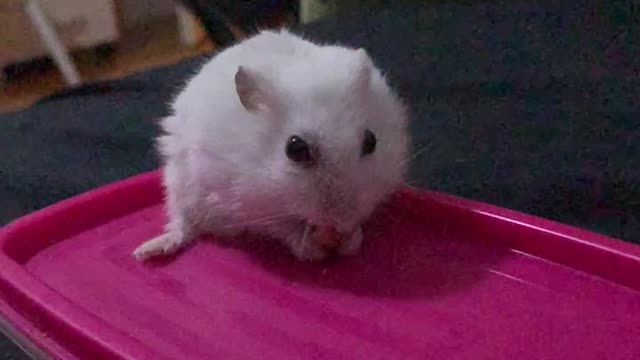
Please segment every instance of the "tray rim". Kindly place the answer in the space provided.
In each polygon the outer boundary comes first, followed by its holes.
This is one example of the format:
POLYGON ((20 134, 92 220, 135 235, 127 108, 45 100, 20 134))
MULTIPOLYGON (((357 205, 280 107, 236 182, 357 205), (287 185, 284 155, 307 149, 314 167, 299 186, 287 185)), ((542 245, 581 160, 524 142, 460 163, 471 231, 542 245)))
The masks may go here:
MULTIPOLYGON (((98 346, 103 355, 108 354, 108 358, 117 359, 163 359, 164 357, 84 310, 76 306, 63 296, 40 281, 19 263, 5 252, 5 245, 24 228, 44 220, 48 217, 66 212, 70 209, 92 202, 98 202, 122 191, 129 191, 137 186, 148 186, 159 182, 160 171, 156 170, 105 185, 53 204, 19 218, 0 228, 0 289, 2 294, 10 293, 26 306, 35 308, 46 321, 53 321, 66 327, 65 331, 71 333, 71 337, 81 341, 84 346, 98 346), (105 342, 92 335, 91 329, 100 330, 100 338, 110 340, 105 342), (126 351, 122 351, 123 346, 115 350, 109 343, 125 344, 126 351), (68 318, 73 318, 73 323, 68 322, 68 318)), ((36 328, 28 318, 11 304, 6 296, 0 296, 0 317, 6 319, 10 327, 6 326, 2 329, 27 344, 18 344, 27 347, 30 353, 44 353, 52 359, 71 359, 80 358, 51 336, 47 336, 43 331, 30 331, 30 327, 36 328)), ((108 221, 118 216, 123 216, 140 208, 140 202, 132 202, 113 215, 100 221, 108 221)))
MULTIPOLYGON (((74 209, 143 187, 154 186, 155 190, 142 197, 104 214, 98 224, 108 221, 145 207, 158 204, 158 191, 162 191, 161 170, 154 170, 106 185, 59 202, 17 219, 0 229, 0 288, 3 294, 9 293, 40 313, 48 321, 60 324, 85 346, 99 347, 101 351, 113 358, 130 359, 159 359, 163 357, 131 337, 114 328, 85 310, 77 307, 63 296, 40 281, 15 259, 5 252, 7 244, 26 228, 43 221, 51 216, 63 214, 74 209), (109 343, 125 344, 117 349, 111 347, 109 343), (100 330, 100 338, 94 336, 91 330, 100 330)), ((509 226, 538 231, 552 246, 542 247, 538 244, 514 241, 503 245, 539 258, 574 268, 635 290, 640 290, 640 276, 618 274, 619 279, 612 279, 611 266, 604 266, 614 261, 621 262, 624 267, 640 268, 640 246, 593 232, 504 208, 447 194, 415 188, 407 187, 400 192, 408 193, 422 201, 432 201, 509 226), (577 256, 561 252, 555 254, 548 249, 559 247, 565 251, 577 250, 600 261, 591 268, 587 260, 569 261, 562 261, 577 256)), ((4 329, 16 337, 31 344, 30 348, 38 349, 55 359, 68 359, 76 356, 53 338, 39 331, 29 331, 29 327, 36 327, 4 295, 0 297, 0 315, 14 329, 4 329)))

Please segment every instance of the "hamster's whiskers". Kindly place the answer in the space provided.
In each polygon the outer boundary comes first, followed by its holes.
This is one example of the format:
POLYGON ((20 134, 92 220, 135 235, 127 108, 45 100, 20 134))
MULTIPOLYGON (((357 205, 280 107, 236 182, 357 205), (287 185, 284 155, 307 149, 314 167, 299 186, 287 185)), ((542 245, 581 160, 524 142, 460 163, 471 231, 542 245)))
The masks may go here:
POLYGON ((279 220, 284 219, 290 216, 289 214, 283 212, 281 213, 271 214, 266 216, 253 218, 248 220, 241 223, 235 224, 233 226, 229 226, 229 228, 240 227, 244 227, 252 225, 269 225, 274 223, 279 220))
POLYGON ((432 148, 433 143, 431 142, 421 147, 415 151, 401 162, 400 164, 402 165, 415 159, 423 153, 432 148))

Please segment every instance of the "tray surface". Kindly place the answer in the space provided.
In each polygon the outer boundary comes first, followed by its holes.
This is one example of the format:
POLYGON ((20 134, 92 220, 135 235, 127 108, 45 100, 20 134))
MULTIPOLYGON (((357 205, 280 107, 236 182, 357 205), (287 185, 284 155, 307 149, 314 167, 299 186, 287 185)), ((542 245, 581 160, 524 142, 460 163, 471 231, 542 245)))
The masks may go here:
POLYGON ((7 226, 0 234, 0 313, 37 346, 60 358, 102 358, 249 359, 409 359, 639 359, 640 351, 640 253, 635 246, 540 219, 444 195, 408 189, 399 194, 375 214, 364 230, 366 242, 361 256, 314 264, 296 262, 278 243, 255 237, 226 242, 208 237, 174 258, 147 264, 137 263, 130 254, 139 243, 160 233, 164 220, 158 173, 154 171, 50 207, 7 226))

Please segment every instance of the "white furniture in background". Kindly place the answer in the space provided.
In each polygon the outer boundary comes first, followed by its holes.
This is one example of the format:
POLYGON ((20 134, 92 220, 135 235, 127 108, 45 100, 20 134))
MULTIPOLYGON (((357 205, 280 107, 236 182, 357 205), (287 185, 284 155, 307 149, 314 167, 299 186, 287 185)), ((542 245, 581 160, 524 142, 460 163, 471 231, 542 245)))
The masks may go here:
POLYGON ((69 84, 75 84, 79 82, 80 78, 67 51, 116 42, 120 36, 118 30, 113 0, 0 0, 0 64, 5 65, 19 62, 46 55, 51 56, 69 84))
MULTIPOLYGON (((51 57, 69 85, 76 85, 82 81, 69 51, 117 41, 120 36, 114 2, 119 0, 0 0, 0 70, 7 65, 46 55, 51 57)), ((175 9, 181 41, 184 46, 189 47, 197 46, 206 36, 198 21, 190 11, 180 5, 176 5, 175 9)), ((2 84, 2 75, 0 71, 0 87, 2 84)))
POLYGON ((79 74, 73 61, 69 55, 61 39, 58 35, 54 27, 45 14, 38 0, 28 0, 25 9, 31 20, 32 24, 38 32, 42 43, 48 51, 50 55, 61 72, 68 85, 78 85, 81 81, 79 74))
POLYGON ((181 5, 176 5, 175 9, 177 20, 178 30, 182 44, 187 47, 193 47, 199 44, 206 36, 206 35, 199 22, 190 10, 181 5))

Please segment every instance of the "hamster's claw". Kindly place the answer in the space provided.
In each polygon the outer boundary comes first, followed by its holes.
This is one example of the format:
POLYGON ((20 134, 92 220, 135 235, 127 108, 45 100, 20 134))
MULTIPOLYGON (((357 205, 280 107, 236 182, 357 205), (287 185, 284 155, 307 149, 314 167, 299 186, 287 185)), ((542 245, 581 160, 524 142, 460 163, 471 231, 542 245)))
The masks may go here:
POLYGON ((297 259, 304 261, 321 261, 327 257, 327 252, 321 247, 317 245, 301 242, 292 246, 292 252, 297 259))
POLYGON ((298 259, 304 261, 320 261, 327 257, 327 251, 319 244, 311 238, 311 233, 312 231, 311 226, 307 225, 304 231, 301 235, 297 233, 292 234, 288 242, 294 256, 298 259))
POLYGON ((359 226, 358 229, 354 232, 350 238, 342 243, 338 250, 338 254, 345 256, 354 256, 359 254, 362 245, 363 239, 362 229, 359 226))
POLYGON ((182 243, 181 241, 177 241, 174 237, 166 233, 165 233, 144 243, 134 250, 133 255, 139 261, 145 261, 153 257, 170 255, 176 252, 181 247, 182 243))

